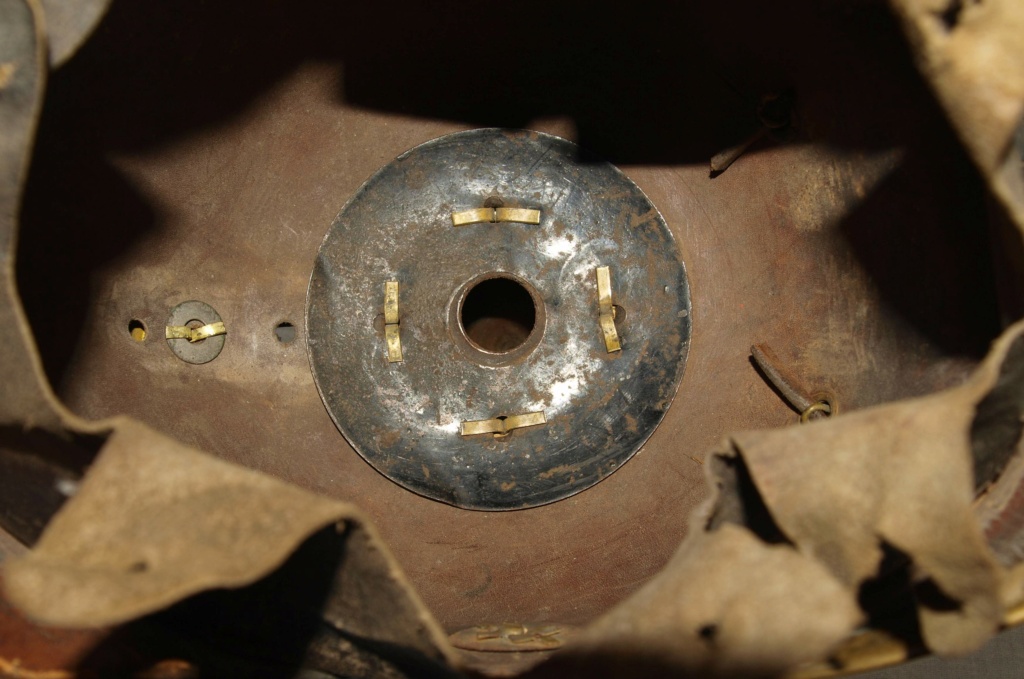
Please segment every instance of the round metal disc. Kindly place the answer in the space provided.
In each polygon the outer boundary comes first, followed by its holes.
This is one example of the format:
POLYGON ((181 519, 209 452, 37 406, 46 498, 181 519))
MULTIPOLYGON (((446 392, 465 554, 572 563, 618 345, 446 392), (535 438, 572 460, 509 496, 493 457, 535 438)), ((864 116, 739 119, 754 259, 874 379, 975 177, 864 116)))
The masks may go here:
POLYGON ((482 129, 441 137, 406 152, 367 181, 343 209, 321 245, 310 282, 307 301, 307 345, 314 378, 331 417, 354 448, 382 474, 414 492, 461 507, 486 510, 518 509, 551 502, 582 491, 615 471, 637 451, 661 421, 682 377, 690 336, 690 299, 685 269, 665 220, 640 189, 612 165, 580 156, 580 149, 566 140, 534 132, 482 129), (454 227, 452 213, 487 207, 539 209, 541 223, 487 222, 454 227), (621 351, 609 353, 601 328, 596 269, 608 266, 621 351), (505 436, 462 436, 462 423, 542 412, 546 423, 515 429, 505 436), (390 363, 385 333, 385 283, 399 282, 399 332, 403 361, 390 363))
MULTIPOLYGON (((193 364, 205 364, 217 358, 223 349, 226 339, 225 335, 218 335, 193 343, 185 339, 166 339, 167 343, 172 352, 183 361, 193 364)), ((172 310, 167 322, 167 326, 184 326, 194 322, 203 325, 219 322, 223 320, 216 310, 204 302, 192 300, 181 303, 172 310)))

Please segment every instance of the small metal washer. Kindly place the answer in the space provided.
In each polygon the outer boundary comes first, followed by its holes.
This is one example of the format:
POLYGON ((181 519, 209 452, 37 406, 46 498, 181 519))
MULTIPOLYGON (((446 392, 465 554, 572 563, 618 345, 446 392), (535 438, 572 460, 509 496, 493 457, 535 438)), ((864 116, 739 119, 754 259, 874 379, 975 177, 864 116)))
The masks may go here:
MULTIPOLYGON (((193 343, 185 339, 166 339, 167 343, 171 351, 180 359, 191 364, 204 364, 216 359, 224 347, 226 336, 218 335, 193 343)), ((193 321, 199 321, 204 325, 219 322, 223 320, 216 310, 204 302, 192 300, 181 303, 173 309, 167 322, 167 326, 184 326, 193 321)))

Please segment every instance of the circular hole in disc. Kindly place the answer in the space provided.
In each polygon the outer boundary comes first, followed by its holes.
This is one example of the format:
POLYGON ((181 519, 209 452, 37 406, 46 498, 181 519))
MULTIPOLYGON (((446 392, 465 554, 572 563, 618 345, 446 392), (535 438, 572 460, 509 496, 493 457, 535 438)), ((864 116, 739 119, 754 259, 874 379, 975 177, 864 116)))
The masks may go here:
POLYGON ((502 276, 481 281, 468 292, 462 306, 460 320, 465 333, 471 342, 482 350, 493 353, 504 353, 516 349, 528 339, 536 324, 536 310, 530 293, 516 281, 502 276))

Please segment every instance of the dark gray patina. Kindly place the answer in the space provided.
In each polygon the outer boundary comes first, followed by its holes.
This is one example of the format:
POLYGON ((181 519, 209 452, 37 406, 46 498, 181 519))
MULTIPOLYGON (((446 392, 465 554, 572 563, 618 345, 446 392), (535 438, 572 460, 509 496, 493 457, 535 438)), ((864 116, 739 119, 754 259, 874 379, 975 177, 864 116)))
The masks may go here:
POLYGON ((354 448, 382 474, 412 491, 462 508, 504 510, 536 506, 573 495, 611 474, 637 451, 661 421, 682 377, 690 336, 690 298, 684 266, 664 219, 641 190, 611 164, 584 157, 572 142, 536 132, 484 129, 444 136, 406 152, 367 181, 343 209, 322 243, 312 275, 307 300, 307 342, 312 371, 328 412, 354 448), (480 334, 463 327, 463 301, 476 284, 497 277, 514 281, 530 294, 535 307, 532 321, 507 307, 502 296, 485 299, 494 309, 480 334), (622 352, 607 353, 599 322, 596 268, 610 266, 622 352), (453 228, 451 213, 488 206, 541 209, 541 224, 485 223, 453 228), (460 436, 461 422, 543 411, 548 424, 515 430, 508 437, 460 436), (384 284, 399 281, 402 363, 388 363, 384 334, 384 284))

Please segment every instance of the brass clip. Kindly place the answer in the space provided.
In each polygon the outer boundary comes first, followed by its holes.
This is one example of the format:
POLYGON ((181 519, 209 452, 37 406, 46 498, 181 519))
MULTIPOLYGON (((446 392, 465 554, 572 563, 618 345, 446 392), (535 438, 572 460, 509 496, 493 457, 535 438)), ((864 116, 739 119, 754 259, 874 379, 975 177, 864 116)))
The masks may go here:
POLYGON ((167 326, 165 330, 165 339, 186 339, 191 343, 195 343, 211 337, 227 334, 225 324, 221 321, 194 328, 186 326, 167 326))
POLYGON ((515 429, 546 424, 546 418, 543 411, 529 413, 505 417, 498 417, 486 420, 466 421, 461 423, 461 436, 471 436, 487 434, 493 434, 495 438, 502 438, 507 436, 515 429))
POLYGON ((384 306, 385 332, 388 360, 391 363, 404 361, 403 356, 400 335, 399 290, 399 283, 395 281, 386 281, 385 286, 385 299, 384 306))
POLYGON ((802 383, 785 367, 771 348, 765 344, 756 344, 750 347, 751 356, 762 375, 790 406, 800 414, 800 423, 807 423, 819 418, 826 418, 838 414, 839 410, 836 397, 824 391, 808 396, 808 391, 798 386, 802 383))
POLYGON ((613 304, 610 271, 609 267, 605 266, 596 268, 599 303, 599 313, 600 323, 608 353, 621 351, 621 346, 615 323, 616 310, 613 304))
POLYGON ((816 413, 821 413, 826 417, 830 417, 833 413, 832 405, 828 401, 820 400, 813 403, 800 413, 800 423, 807 423, 811 421, 812 416, 816 413))
POLYGON ((457 227, 480 223, 489 223, 510 222, 536 225, 540 223, 541 211, 537 209, 499 207, 495 208, 484 207, 459 212, 455 212, 451 215, 453 226, 457 227))

